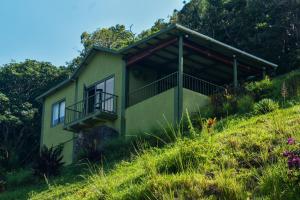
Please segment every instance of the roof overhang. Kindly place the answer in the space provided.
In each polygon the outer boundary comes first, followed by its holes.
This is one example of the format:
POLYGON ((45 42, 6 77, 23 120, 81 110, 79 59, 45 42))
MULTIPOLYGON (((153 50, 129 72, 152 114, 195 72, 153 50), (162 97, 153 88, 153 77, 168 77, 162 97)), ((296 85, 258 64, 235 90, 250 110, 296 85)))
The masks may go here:
POLYGON ((36 98, 37 101, 40 101, 45 97, 55 92, 61 88, 76 80, 76 79, 84 68, 85 68, 90 61, 97 52, 103 52, 111 54, 119 55, 118 51, 102 47, 95 46, 88 51, 79 65, 79 67, 74 71, 70 77, 58 84, 44 93, 37 97, 36 98))
MULTIPOLYGON (((178 24, 174 24, 169 26, 169 27, 154 34, 145 39, 139 41, 120 50, 114 50, 96 46, 89 50, 79 66, 69 78, 36 98, 36 100, 40 100, 75 80, 97 52, 104 52, 117 55, 122 55, 126 62, 129 58, 133 58, 143 51, 146 58, 148 56, 155 51, 157 46, 164 48, 166 54, 173 55, 173 59, 177 60, 175 57, 177 52, 174 48, 178 44, 174 44, 179 36, 183 36, 186 41, 184 44, 186 48, 195 53, 203 54, 202 57, 208 57, 222 55, 218 57, 220 62, 221 61, 231 60, 235 56, 238 60, 240 66, 244 66, 247 68, 259 68, 276 69, 278 65, 236 48, 221 42, 197 32, 178 24)), ((217 70, 223 73, 221 66, 215 66, 211 68, 217 70)), ((200 62, 208 62, 208 59, 204 59, 200 62)), ((195 58, 195 63, 200 61, 195 58)), ((191 61, 187 60, 189 62, 193 62, 191 56, 191 61)), ((159 55, 156 55, 158 60, 159 55)))
POLYGON ((241 62, 251 63, 251 65, 256 65, 264 67, 268 67, 277 68, 278 65, 241 50, 226 44, 207 36, 197 32, 178 24, 174 24, 169 27, 156 33, 151 36, 136 43, 125 48, 120 50, 120 53, 124 55, 125 57, 129 57, 134 55, 143 50, 172 38, 180 36, 180 35, 197 44, 203 47, 228 57, 236 56, 241 62))

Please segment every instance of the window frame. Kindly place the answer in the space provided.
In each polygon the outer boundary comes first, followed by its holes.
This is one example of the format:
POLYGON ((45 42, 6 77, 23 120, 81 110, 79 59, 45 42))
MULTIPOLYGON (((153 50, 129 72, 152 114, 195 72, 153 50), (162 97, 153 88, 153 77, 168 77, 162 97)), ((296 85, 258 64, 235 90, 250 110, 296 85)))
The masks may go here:
POLYGON ((65 104, 65 109, 66 107, 66 98, 64 98, 60 100, 55 102, 55 103, 52 104, 51 109, 51 127, 54 127, 59 125, 63 123, 64 123, 65 119, 65 115, 63 118, 63 120, 61 120, 60 113, 60 106, 63 101, 65 104), (58 105, 58 122, 56 123, 55 124, 53 120, 54 114, 53 116, 54 112, 54 106, 57 105, 58 105))
POLYGON ((96 93, 96 86, 101 83, 104 83, 104 87, 105 91, 102 92, 106 93, 106 85, 106 81, 110 79, 113 79, 113 91, 112 95, 115 95, 116 89, 116 78, 115 74, 112 74, 108 76, 87 86, 84 85, 83 96, 84 102, 88 97, 87 93, 91 88, 95 88, 94 89, 96 93))
MULTIPOLYGON (((106 81, 112 78, 113 78, 113 82, 114 86, 113 91, 113 96, 115 93, 115 85, 116 87, 115 83, 116 79, 115 81, 115 74, 114 74, 107 76, 108 77, 102 79, 102 80, 95 82, 92 84, 86 87, 85 88, 84 94, 86 94, 86 90, 87 92, 90 88, 94 87, 95 89, 96 85, 97 85, 103 82, 104 83, 104 87, 106 90, 106 81)), ((105 93, 107 92, 105 91, 104 91, 105 93)))

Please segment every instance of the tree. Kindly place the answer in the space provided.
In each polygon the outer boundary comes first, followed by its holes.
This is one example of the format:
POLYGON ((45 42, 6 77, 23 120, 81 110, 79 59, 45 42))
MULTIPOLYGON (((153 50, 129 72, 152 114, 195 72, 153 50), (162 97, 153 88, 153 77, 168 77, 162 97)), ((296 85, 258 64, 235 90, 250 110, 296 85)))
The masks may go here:
POLYGON ((6 64, 0 70, 0 142, 0 151, 6 156, 0 156, 0 157, 5 158, 0 164, 4 167, 9 168, 13 168, 22 164, 30 162, 38 153, 39 147, 41 110, 39 104, 35 100, 36 97, 67 77, 70 72, 62 67, 58 68, 47 62, 40 62, 33 60, 27 60, 23 62, 6 64))
POLYGON ((186 3, 182 10, 176 13, 178 22, 202 33, 239 48, 272 61, 281 65, 281 71, 287 71, 300 64, 299 51, 300 53, 300 31, 300 2, 292 0, 270 0, 266 1, 256 0, 192 0, 188 3, 186 3))
POLYGON ((97 30, 91 34, 90 34, 86 32, 82 33, 81 38, 81 43, 82 43, 84 47, 84 51, 86 51, 92 47, 94 45, 95 45, 111 49, 119 49, 123 47, 127 46, 133 42, 134 42, 135 37, 133 33, 129 30, 127 30, 125 26, 117 24, 117 25, 107 28, 102 28, 97 30))

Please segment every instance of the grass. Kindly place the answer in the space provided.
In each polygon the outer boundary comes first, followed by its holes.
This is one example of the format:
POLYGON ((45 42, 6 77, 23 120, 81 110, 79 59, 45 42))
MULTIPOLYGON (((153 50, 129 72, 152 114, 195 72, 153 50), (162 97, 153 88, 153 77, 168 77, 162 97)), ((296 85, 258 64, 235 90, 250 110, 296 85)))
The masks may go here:
MULTIPOLYGON (((61 177, 47 180, 40 180, 30 177, 30 171, 26 170, 11 173, 8 177, 8 191, 0 194, 0 199, 10 200, 15 199, 49 200, 56 199, 84 200, 89 199, 167 199, 261 199, 297 199, 300 195, 300 170, 288 170, 287 161, 281 154, 286 150, 300 150, 300 106, 295 101, 290 101, 281 107, 291 107, 274 111, 265 115, 242 114, 229 116, 217 122, 213 129, 208 129, 204 127, 202 131, 197 130, 204 124, 193 126, 192 122, 200 123, 198 118, 193 119, 187 118, 186 123, 183 130, 177 132, 171 129, 153 133, 156 137, 148 136, 142 138, 125 140, 121 139, 113 140, 105 146, 105 155, 109 155, 108 159, 104 159, 102 164, 91 165, 71 166, 64 168, 61 177), (297 141, 296 145, 288 145, 287 140, 291 136, 297 141)), ((289 92, 293 89, 294 96, 298 91, 293 87, 298 84, 299 70, 274 79, 271 83, 266 79, 254 86, 269 92, 261 94, 267 98, 281 99, 280 92, 283 81, 289 82, 289 92)))
POLYGON ((176 141, 161 148, 139 149, 134 157, 128 161, 121 161, 110 170, 106 170, 100 165, 88 168, 90 172, 79 181, 72 182, 64 181, 50 181, 49 185, 30 194, 30 199, 78 199, 82 200, 91 199, 211 199, 298 199, 300 192, 299 175, 288 170, 286 161, 282 154, 284 150, 291 148, 287 143, 287 138, 292 136, 300 142, 300 106, 295 106, 290 108, 279 110, 269 114, 251 117, 232 117, 219 123, 213 132, 208 133, 207 131, 197 132, 195 136, 191 138, 177 137, 176 141))

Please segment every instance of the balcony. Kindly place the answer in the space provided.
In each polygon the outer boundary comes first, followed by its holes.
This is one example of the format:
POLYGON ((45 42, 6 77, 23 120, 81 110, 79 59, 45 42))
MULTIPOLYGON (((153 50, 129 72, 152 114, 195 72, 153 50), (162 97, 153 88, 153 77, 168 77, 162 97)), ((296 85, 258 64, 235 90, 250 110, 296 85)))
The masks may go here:
MULTIPOLYGON (((147 99, 164 92, 170 89, 178 86, 178 72, 174 72, 174 73, 168 75, 151 83, 144 86, 133 91, 129 93, 127 101, 127 107, 129 107, 134 105, 147 99)), ((212 96, 213 95, 221 92, 225 90, 225 88, 193 76, 185 73, 183 73, 183 88, 208 96, 212 96)))
POLYGON ((70 106, 66 107, 65 118, 65 123, 64 128, 65 130, 74 131, 79 132, 77 131, 85 130, 89 129, 93 127, 98 123, 110 121, 117 119, 117 96, 115 95, 103 92, 99 91, 101 92, 97 92, 92 96, 90 96, 85 99, 74 104, 70 106))

